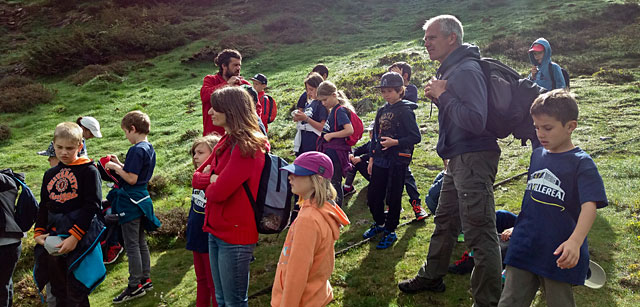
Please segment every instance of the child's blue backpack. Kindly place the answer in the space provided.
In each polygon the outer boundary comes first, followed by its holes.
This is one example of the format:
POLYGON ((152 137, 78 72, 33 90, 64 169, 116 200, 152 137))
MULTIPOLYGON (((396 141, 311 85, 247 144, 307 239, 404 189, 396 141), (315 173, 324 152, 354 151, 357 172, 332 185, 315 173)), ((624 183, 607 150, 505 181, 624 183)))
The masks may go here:
POLYGON ((285 160, 266 151, 265 156, 265 163, 261 174, 257 197, 254 199, 246 181, 243 183, 243 187, 253 207, 256 224, 258 232, 264 234, 274 234, 280 232, 288 225, 291 211, 291 188, 288 179, 288 171, 279 168, 289 165, 285 160))
POLYGON ((14 181, 22 186, 22 190, 18 198, 15 209, 14 218, 17 224, 23 232, 29 231, 34 224, 36 220, 38 213, 39 208, 39 204, 32 192, 26 184, 12 174, 14 181))

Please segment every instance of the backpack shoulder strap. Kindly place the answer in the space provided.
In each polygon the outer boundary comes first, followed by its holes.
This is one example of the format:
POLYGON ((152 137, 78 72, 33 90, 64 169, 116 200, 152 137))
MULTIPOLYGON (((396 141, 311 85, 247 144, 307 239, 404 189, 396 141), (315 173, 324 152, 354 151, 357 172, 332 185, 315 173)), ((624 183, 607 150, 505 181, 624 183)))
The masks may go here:
POLYGON ((552 85, 551 87, 552 91, 554 89, 556 89, 555 74, 553 68, 552 62, 549 62, 548 66, 548 70, 550 75, 552 85))

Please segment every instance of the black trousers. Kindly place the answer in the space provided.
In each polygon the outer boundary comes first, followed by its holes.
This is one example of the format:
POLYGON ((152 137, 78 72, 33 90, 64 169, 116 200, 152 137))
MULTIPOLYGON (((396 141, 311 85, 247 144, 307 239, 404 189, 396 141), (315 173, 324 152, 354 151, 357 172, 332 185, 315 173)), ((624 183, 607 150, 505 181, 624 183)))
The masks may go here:
POLYGON ((379 167, 374 164, 372 167, 371 179, 368 191, 368 204, 374 220, 377 225, 385 224, 385 229, 389 231, 395 231, 399 223, 401 207, 401 201, 404 188, 405 178, 407 167, 406 165, 393 165, 388 168, 379 167), (385 216, 384 209, 385 200, 389 208, 388 212, 385 216))
POLYGON ((56 297, 56 307, 63 307, 90 306, 88 296, 88 294, 84 293, 73 287, 69 286, 68 279, 70 273, 67 268, 66 256, 53 256, 46 254, 41 257, 47 262, 49 278, 53 295, 56 297))
POLYGON ((0 271, 0 307, 12 306, 13 288, 12 275, 13 273, 21 253, 21 241, 14 243, 0 246, 0 265, 2 268, 0 271))

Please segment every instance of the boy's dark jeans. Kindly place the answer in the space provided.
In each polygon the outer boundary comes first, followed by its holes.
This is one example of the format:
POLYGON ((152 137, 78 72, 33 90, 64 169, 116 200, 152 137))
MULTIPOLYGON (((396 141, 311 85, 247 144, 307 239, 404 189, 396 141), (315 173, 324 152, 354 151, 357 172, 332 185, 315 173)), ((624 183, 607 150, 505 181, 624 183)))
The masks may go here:
POLYGON ((358 171, 367 181, 371 180, 367 170, 368 166, 368 161, 363 160, 356 164, 355 164, 353 169, 347 173, 344 184, 348 186, 352 186, 354 180, 357 173, 358 171))
POLYGON ((434 219, 435 229, 431 237, 427 259, 418 272, 418 276, 433 280, 441 278, 447 273, 450 258, 458 235, 462 229, 465 235, 465 242, 474 255, 475 267, 471 277, 472 294, 474 299, 474 306, 497 306, 501 292, 501 259, 496 228, 496 219, 494 199, 492 186, 495 179, 500 153, 491 151, 464 153, 450 159, 445 173, 436 214, 434 219))
POLYGON ((12 306, 13 288, 12 275, 13 273, 21 253, 21 241, 14 243, 0 246, 0 264, 3 268, 0 271, 0 307, 12 306))
POLYGON ((417 188, 416 181, 408 165, 407 167, 406 173, 404 181, 405 187, 405 188, 409 197, 411 203, 412 201, 412 204, 414 200, 419 204, 421 200, 420 199, 420 193, 419 193, 417 188))
POLYGON ((67 277, 68 275, 67 260, 65 256, 53 256, 46 254, 41 257, 42 260, 47 261, 48 273, 50 279, 51 291, 56 298, 56 306, 74 307, 79 306, 90 306, 89 302, 88 295, 68 285, 67 277))
POLYGON ((373 218, 377 225, 385 224, 385 229, 389 231, 395 231, 399 222, 401 206, 402 193, 404 189, 404 184, 405 174, 407 169, 407 165, 392 165, 388 168, 379 167, 374 164, 372 167, 372 172, 370 184, 368 191, 368 205, 373 218), (384 209, 385 200, 389 208, 388 212, 385 216, 384 209))

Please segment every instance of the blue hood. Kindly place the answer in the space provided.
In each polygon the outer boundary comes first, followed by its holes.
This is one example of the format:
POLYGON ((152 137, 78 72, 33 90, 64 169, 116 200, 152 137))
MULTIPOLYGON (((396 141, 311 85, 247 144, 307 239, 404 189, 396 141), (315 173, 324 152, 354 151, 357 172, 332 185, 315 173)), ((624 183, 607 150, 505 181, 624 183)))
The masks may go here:
POLYGON ((551 58, 552 50, 548 41, 543 38, 538 38, 531 46, 538 44, 542 45, 544 48, 544 55, 541 63, 537 63, 533 55, 533 52, 529 52, 529 58, 531 63, 535 66, 537 66, 538 72, 533 79, 530 74, 528 77, 538 85, 548 90, 555 88, 564 88, 566 86, 560 66, 552 62, 551 58), (555 84, 551 81, 555 79, 555 84), (551 71, 549 71, 551 66, 551 71))
POLYGON ((532 52, 529 52, 529 58, 532 65, 537 66, 540 70, 540 67, 547 67, 551 60, 552 49, 548 41, 544 38, 540 38, 535 41, 534 41, 530 47, 530 48, 534 46, 532 45, 538 44, 542 45, 544 48, 544 56, 542 61, 543 62, 539 64, 535 59, 532 52))

